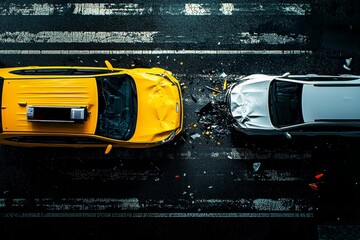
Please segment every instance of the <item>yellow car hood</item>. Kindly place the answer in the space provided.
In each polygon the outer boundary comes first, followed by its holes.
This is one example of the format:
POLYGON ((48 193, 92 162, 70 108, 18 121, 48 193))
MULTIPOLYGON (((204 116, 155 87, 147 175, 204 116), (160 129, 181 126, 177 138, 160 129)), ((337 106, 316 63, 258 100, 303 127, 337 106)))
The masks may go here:
POLYGON ((155 73, 140 73, 132 77, 134 77, 138 94, 138 111, 136 129, 131 141, 148 142, 154 142, 163 140, 171 134, 171 132, 180 127, 181 123, 180 116, 181 118, 181 107, 182 107, 180 90, 178 85, 155 73))

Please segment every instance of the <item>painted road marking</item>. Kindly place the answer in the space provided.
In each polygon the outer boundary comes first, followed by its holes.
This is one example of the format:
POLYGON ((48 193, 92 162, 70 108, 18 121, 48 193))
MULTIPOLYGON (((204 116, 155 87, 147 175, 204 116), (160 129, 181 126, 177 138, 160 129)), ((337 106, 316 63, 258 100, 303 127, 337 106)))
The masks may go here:
POLYGON ((6 32, 0 33, 0 43, 16 43, 20 44, 25 43, 96 43, 100 44, 105 43, 187 43, 210 42, 209 38, 218 45, 223 44, 236 44, 240 45, 249 44, 267 44, 271 45, 282 44, 305 44, 308 38, 305 35, 290 33, 286 35, 281 35, 274 33, 255 33, 243 32, 209 37, 209 36, 205 34, 187 35, 189 36, 179 35, 171 35, 154 31, 147 31, 129 32, 125 31, 101 32, 77 31, 41 31, 39 32, 17 31, 15 32, 6 32))
POLYGON ((155 34, 159 32, 144 31, 138 32, 83 32, 61 31, 42 31, 37 33, 27 32, 8 32, 0 33, 0 43, 19 43, 17 44, 26 43, 149 43, 153 42, 155 34))
POLYGON ((151 212, 137 213, 123 213, 101 212, 95 212, 63 213, 46 213, 42 212, 36 213, 25 213, 14 212, 10 213, 0 213, 0 218, 80 218, 92 218, 96 217, 101 218, 191 218, 255 218, 313 218, 315 214, 311 213, 280 213, 276 212, 264 213, 231 213, 233 212, 225 213, 192 213, 194 212, 186 213, 155 213, 151 212))
MULTIPOLYGON (((193 215, 193 217, 201 216, 216 217, 222 216, 239 217, 249 214, 255 217, 271 217, 275 216, 286 217, 312 217, 313 208, 308 200, 304 199, 281 198, 277 199, 255 198, 257 199, 238 199, 234 200, 226 199, 193 199, 189 201, 179 199, 178 203, 171 202, 167 203, 167 200, 146 200, 134 198, 125 199, 109 198, 64 198, 60 199, 42 198, 36 198, 31 200, 31 205, 35 208, 39 207, 46 215, 46 211, 58 211, 58 214, 67 214, 60 211, 69 211, 69 214, 81 214, 75 212, 89 211, 91 215, 99 211, 132 211, 135 216, 148 217, 152 214, 159 217, 163 216, 183 216, 177 214, 185 214, 185 216, 193 215), (162 211, 177 209, 178 211, 189 210, 189 203, 191 208, 203 210, 226 207, 237 211, 230 213, 157 213, 147 213, 147 209, 158 209, 162 211), (252 213, 242 213, 241 210, 248 210, 251 209, 252 213), (70 211, 76 211, 72 213, 70 211)), ((13 209, 25 207, 29 203, 28 199, 20 199, 12 199, 10 204, 8 199, 0 199, 0 209, 5 210, 9 206, 13 209)), ((3 213, 2 217, 11 217, 12 212, 7 215, 3 213)), ((119 213, 107 213, 110 214, 121 214, 119 213)))
POLYGON ((250 55, 254 54, 265 55, 289 55, 308 54, 312 54, 312 51, 306 50, 0 50, 0 54, 5 55, 14 55, 18 54, 23 55, 250 55))
MULTIPOLYGON (((228 171, 224 170, 220 170, 215 173, 212 171, 206 171, 206 173, 188 174, 186 175, 193 178, 196 177, 203 177, 212 176, 216 175, 216 177, 232 177, 234 182, 260 182, 258 181, 267 182, 305 182, 308 180, 306 176, 307 176, 311 173, 310 169, 309 171, 273 170, 265 169, 258 173, 252 172, 251 174, 247 174, 240 170, 228 171)), ((91 170, 75 169, 73 170, 64 171, 64 175, 68 178, 72 180, 87 180, 91 179, 100 178, 104 180, 115 181, 120 180, 143 181, 152 181, 156 178, 156 181, 163 181, 163 175, 160 179, 159 175, 159 171, 151 170, 148 169, 144 171, 136 170, 117 170, 111 169, 91 170)), ((218 186, 212 186, 215 190, 218 186)))
MULTIPOLYGON (((304 161, 312 158, 311 150, 303 150, 268 147, 268 148, 255 149, 245 148, 217 147, 215 151, 204 151, 200 152, 187 150, 179 153, 169 152, 164 152, 152 149, 147 149, 135 150, 135 152, 131 149, 123 149, 120 151, 115 151, 113 155, 106 157, 110 160, 114 159, 133 160, 145 160, 150 161, 153 159, 172 159, 193 160, 208 159, 217 160, 242 161, 255 160, 257 161, 268 160, 270 155, 272 160, 276 161, 279 160, 297 160, 304 161), (138 155, 140 150, 142 154, 138 155)), ((83 160, 100 159, 104 156, 102 151, 97 151, 96 153, 83 151, 80 158, 83 160)), ((57 156, 57 159, 69 160, 74 159, 72 155, 64 154, 57 156)), ((197 141, 196 139, 192 140, 192 144, 196 145, 197 141)))
POLYGON ((109 15, 114 16, 118 15, 122 16, 133 15, 188 15, 193 16, 216 15, 250 15, 254 14, 281 15, 299 15, 301 16, 310 14, 311 8, 310 4, 304 3, 300 4, 290 3, 226 3, 215 4, 189 3, 182 4, 178 3, 160 4, 150 4, 144 3, 140 4, 130 3, 79 3, 57 4, 48 3, 22 4, 11 4, 0 4, 0 15, 18 15, 37 16, 74 14, 75 15, 83 15, 104 16, 109 15))

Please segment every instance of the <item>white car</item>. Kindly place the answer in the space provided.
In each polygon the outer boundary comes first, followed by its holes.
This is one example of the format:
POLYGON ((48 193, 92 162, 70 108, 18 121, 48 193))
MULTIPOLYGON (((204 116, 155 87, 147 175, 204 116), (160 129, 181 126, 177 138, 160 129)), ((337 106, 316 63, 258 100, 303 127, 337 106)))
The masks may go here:
POLYGON ((281 76, 259 74, 255 74, 243 77, 229 87, 225 95, 225 99, 230 115, 233 120, 235 129, 249 135, 275 135, 284 134, 288 139, 293 135, 315 136, 322 135, 345 136, 360 136, 360 76, 350 75, 342 75, 336 76, 311 74, 305 75, 291 75, 287 73, 281 76))

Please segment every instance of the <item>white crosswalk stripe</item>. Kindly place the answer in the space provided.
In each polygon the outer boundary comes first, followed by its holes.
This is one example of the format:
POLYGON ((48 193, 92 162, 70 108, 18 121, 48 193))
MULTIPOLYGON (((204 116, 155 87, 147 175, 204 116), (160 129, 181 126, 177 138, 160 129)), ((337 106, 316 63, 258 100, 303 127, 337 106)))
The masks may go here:
MULTIPOLYGON (((181 214, 173 213, 140 213, 126 217, 190 217, 241 217, 245 216, 260 217, 303 217, 308 218, 314 216, 311 212, 312 208, 308 200, 304 199, 298 199, 296 200, 288 198, 271 199, 263 198, 257 198, 255 199, 238 199, 234 200, 226 199, 194 199, 192 203, 192 207, 198 207, 205 210, 209 208, 228 206, 232 206, 232 209, 236 209, 236 212, 222 213, 196 213, 190 212, 181 214), (252 212, 248 212, 251 208, 252 212), (244 215, 246 211, 248 215, 244 215)), ((146 211, 147 206, 153 209, 162 209, 164 212, 164 204, 167 200, 148 200, 146 201, 135 198, 122 199, 112 198, 72 198, 56 200, 49 198, 37 198, 32 201, 38 207, 49 212, 58 211, 57 216, 67 211, 69 215, 63 215, 63 217, 74 217, 73 213, 88 211, 93 214, 97 211, 102 211, 111 210, 110 217, 114 212, 116 217, 116 211, 146 211)), ((12 208, 22 207, 27 204, 27 200, 19 198, 12 200, 12 208)), ((28 217, 33 215, 26 213, 17 215, 14 213, 2 213, 0 217, 28 217)), ((6 199, 0 199, 0 209, 6 208, 6 199)), ((174 207, 172 202, 171 209, 181 209, 185 207, 180 204, 174 207)), ((40 214, 39 217, 50 217, 45 211, 43 215, 40 214)), ((102 217, 109 216, 107 214, 102 217)), ((86 214, 81 217, 86 217, 86 214)))
POLYGON ((146 15, 186 15, 191 16, 214 15, 234 15, 257 14, 261 13, 271 15, 298 15, 302 16, 308 14, 310 10, 310 4, 280 3, 228 3, 211 4, 191 3, 179 4, 181 3, 163 4, 147 4, 125 3, 79 3, 57 4, 46 3, 26 4, 11 4, 3 6, 0 5, 0 15, 22 15, 35 16, 58 15, 70 14, 79 15, 107 16, 146 15))
MULTIPOLYGON (((125 32, 127 31, 98 32, 80 31, 82 32, 70 31, 41 31, 36 33, 24 31, 22 32, 8 32, 0 33, 0 43, 80 43, 96 43, 100 44, 107 43, 188 43, 202 41, 197 39, 200 36, 190 36, 162 34, 157 31, 153 31, 125 32)), ((300 44, 306 42, 307 37, 303 35, 289 34, 285 36, 274 33, 258 33, 240 32, 242 33, 230 34, 226 36, 221 35, 217 36, 212 36, 211 39, 219 44, 268 44, 272 45, 293 43, 300 44)))
MULTIPOLYGON (((186 31, 182 33, 173 33, 168 29, 161 29, 153 31, 144 31, 83 31, 79 30, 57 31, 42 30, 38 31, 8 31, 0 32, 0 44, 11 46, 0 50, 1 55, 49 55, 53 54, 70 55, 161 55, 167 54, 178 55, 287 55, 312 54, 312 50, 306 50, 306 46, 309 41, 307 35, 296 33, 281 34, 274 32, 250 32, 244 31, 214 34, 210 37, 207 32, 186 31), (79 44, 97 44, 98 48, 93 45, 91 50, 79 48, 73 49, 67 46, 79 44), (120 46, 123 49, 100 47, 105 44, 124 44, 129 47, 120 46), (142 49, 135 49, 134 44, 149 44, 155 46, 142 49), (189 45, 194 46, 205 43, 209 45, 207 49, 192 49, 189 45), (27 47, 19 47, 13 48, 13 44, 27 44, 27 47), (43 49, 33 48, 34 44, 43 44, 43 49), (68 44, 65 48, 59 44, 68 44), (172 49, 171 45, 178 46, 172 49), (268 50, 265 46, 271 46, 268 50)), ((8 3, 0 3, 0 16, 50 16, 70 14, 80 16, 125 16, 129 15, 140 16, 156 16, 165 15, 174 16, 178 15, 189 16, 198 16, 221 15, 225 16, 253 14, 294 15, 304 16, 312 10, 309 3, 211 3, 164 3, 160 4, 152 3, 108 3, 70 3, 64 4, 42 3, 24 4, 8 3)))
POLYGON ((0 54, 7 55, 71 55, 254 55, 252 54, 261 55, 285 55, 312 54, 312 51, 308 50, 244 50, 0 50, 0 54))

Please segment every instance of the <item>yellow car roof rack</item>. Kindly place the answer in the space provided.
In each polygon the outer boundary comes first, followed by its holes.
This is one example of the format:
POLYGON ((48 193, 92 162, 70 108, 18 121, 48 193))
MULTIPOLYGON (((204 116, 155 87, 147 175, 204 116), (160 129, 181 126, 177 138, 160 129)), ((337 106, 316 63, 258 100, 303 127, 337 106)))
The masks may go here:
POLYGON ((65 107, 55 106, 28 106, 27 111, 27 121, 32 122, 50 122, 73 123, 82 123, 86 121, 88 114, 86 107, 71 107, 63 106, 65 107))

